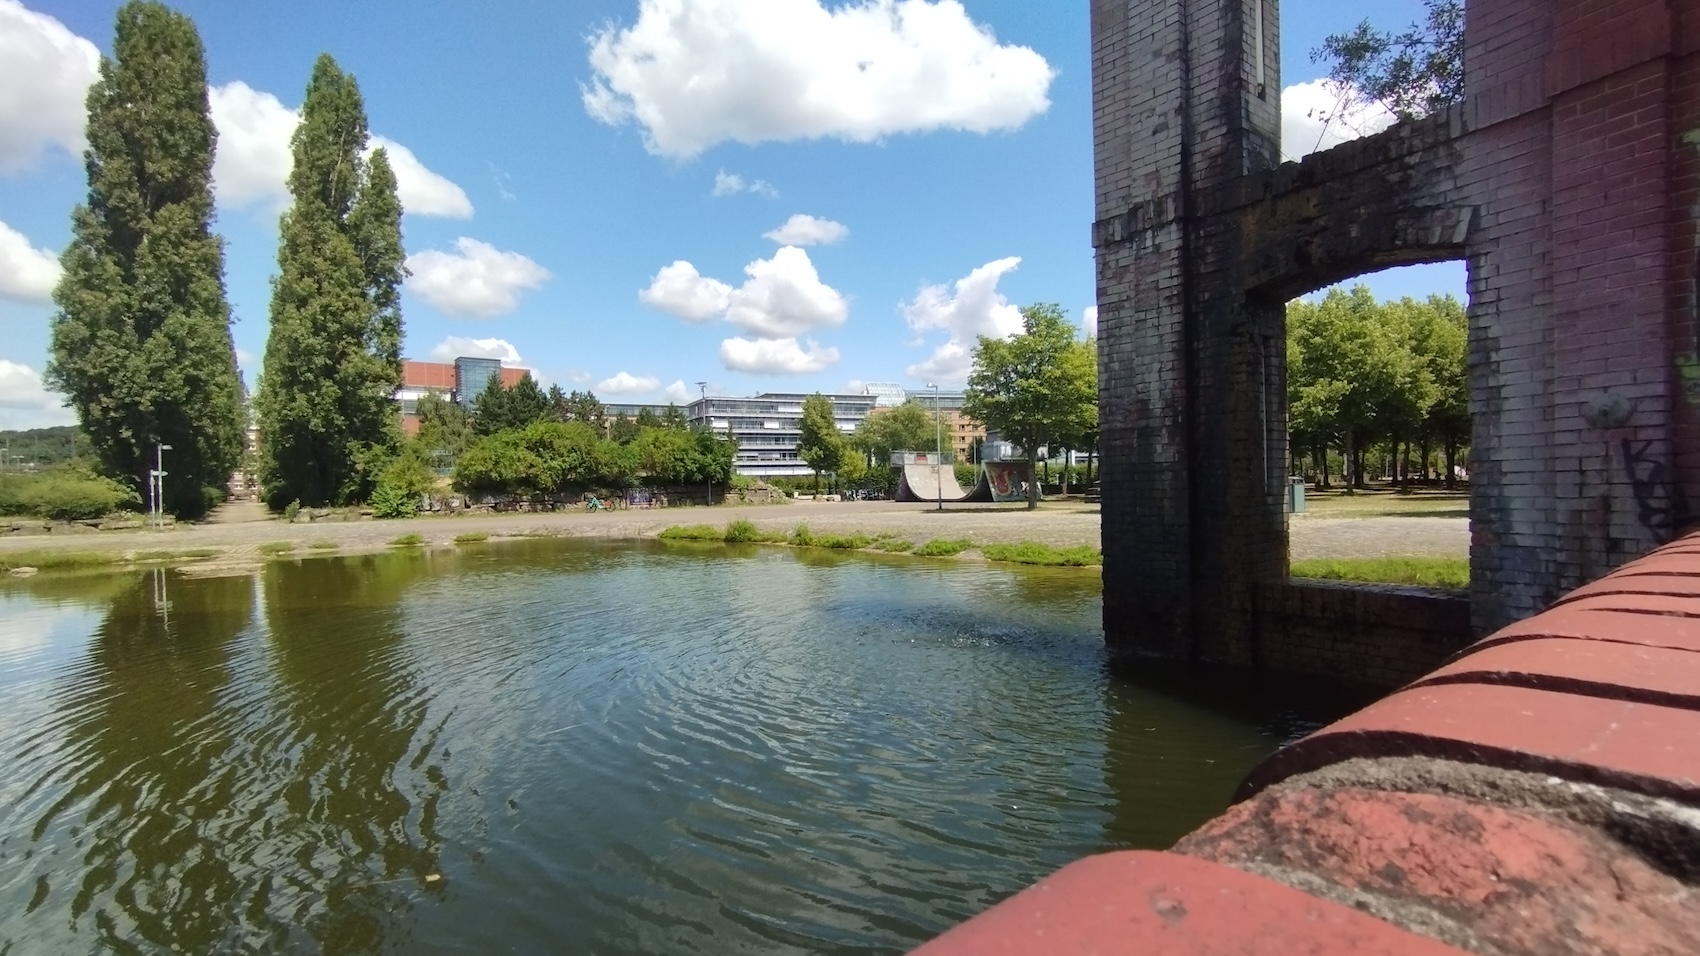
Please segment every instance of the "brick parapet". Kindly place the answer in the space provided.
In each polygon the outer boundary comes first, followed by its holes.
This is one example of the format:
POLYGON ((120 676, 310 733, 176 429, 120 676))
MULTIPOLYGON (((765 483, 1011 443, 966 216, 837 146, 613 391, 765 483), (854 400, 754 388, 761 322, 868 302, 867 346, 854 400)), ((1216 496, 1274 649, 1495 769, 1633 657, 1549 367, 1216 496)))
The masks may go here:
MULTIPOLYGON (((1076 863, 920 949, 928 956, 962 953, 1425 953, 1468 952, 1489 956, 1675 956, 1700 952, 1700 729, 1700 534, 1679 540, 1567 595, 1551 609, 1495 633, 1406 688, 1279 751, 1252 771, 1228 811, 1179 841, 1169 853, 1107 854, 1076 863), (1374 919, 1368 924, 1345 920, 1345 912, 1374 919)), ((1291 600, 1333 602, 1315 588, 1291 600)))

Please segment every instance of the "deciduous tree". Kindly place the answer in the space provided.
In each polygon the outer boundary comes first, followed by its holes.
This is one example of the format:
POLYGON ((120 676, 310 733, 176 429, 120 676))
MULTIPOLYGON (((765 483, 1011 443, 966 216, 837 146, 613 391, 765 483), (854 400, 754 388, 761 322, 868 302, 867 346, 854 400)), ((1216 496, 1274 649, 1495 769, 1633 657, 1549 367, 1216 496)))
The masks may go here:
POLYGON ((1056 304, 1039 304, 1023 308, 1023 332, 1009 338, 979 337, 964 403, 964 412, 1021 449, 1028 461, 1028 508, 1036 509, 1039 495, 1035 462, 1040 448, 1068 437, 1084 434, 1096 420, 1096 376, 1094 351, 1076 337, 1076 327, 1067 321, 1064 311, 1056 304))
POLYGON ((166 459, 165 510, 186 517, 200 516, 222 495, 222 486, 243 455, 245 423, 224 286, 222 240, 212 230, 211 172, 216 134, 209 112, 204 51, 191 20, 155 2, 129 2, 119 9, 112 58, 102 58, 99 79, 88 92, 87 199, 72 214, 73 239, 60 260, 65 270, 55 292, 47 382, 68 397, 102 469, 145 497, 159 442, 173 446, 166 459))
POLYGON ((403 337, 398 288, 405 274, 395 178, 382 149, 366 161, 367 121, 357 82, 326 54, 316 62, 291 145, 293 162, 288 184, 293 206, 280 219, 279 275, 272 286, 271 325, 258 401, 268 500, 275 508, 291 500, 320 505, 361 493, 363 486, 356 460, 372 447, 394 447, 400 436, 392 397, 400 383, 400 344, 403 337))
POLYGON ((1462 100, 1464 89, 1464 0, 1424 0, 1428 12, 1424 22, 1397 34, 1375 29, 1366 19, 1350 32, 1326 36, 1322 46, 1311 53, 1313 61, 1327 61, 1330 66, 1329 78, 1357 98, 1381 104, 1401 119, 1418 118, 1462 100))
POLYGON ((813 470, 815 477, 815 493, 819 494, 821 473, 839 470, 844 460, 847 442, 836 422, 833 404, 825 395, 818 392, 807 397, 803 403, 798 452, 803 461, 813 470))

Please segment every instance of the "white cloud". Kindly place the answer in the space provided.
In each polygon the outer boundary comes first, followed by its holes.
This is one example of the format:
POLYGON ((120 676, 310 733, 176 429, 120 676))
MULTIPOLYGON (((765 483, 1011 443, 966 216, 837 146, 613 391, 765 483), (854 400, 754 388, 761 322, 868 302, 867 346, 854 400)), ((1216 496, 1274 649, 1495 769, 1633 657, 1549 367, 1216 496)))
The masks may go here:
POLYGON ((1001 277, 1019 267, 1020 257, 1008 257, 985 264, 954 283, 954 293, 944 285, 923 285, 913 300, 902 304, 900 308, 911 329, 919 333, 944 329, 950 336, 927 360, 905 369, 911 377, 934 378, 956 382, 965 380, 972 364, 972 352, 980 336, 1004 337, 1018 333, 1023 329, 1021 312, 996 289, 1001 277))
POLYGON ((461 236, 456 242, 456 251, 426 250, 407 257, 406 264, 411 274, 404 285, 443 314, 462 317, 491 318, 517 309, 520 291, 539 288, 551 276, 547 270, 522 254, 499 250, 487 243, 461 236))
POLYGON ((659 379, 653 376, 634 376, 623 370, 613 376, 597 382, 593 388, 593 392, 616 395, 627 395, 653 392, 660 387, 659 379))
POLYGON ((497 338, 477 339, 450 335, 431 349, 430 356, 434 361, 449 362, 460 357, 498 358, 504 366, 523 367, 523 361, 516 347, 508 341, 497 338))
POLYGON ((1282 138, 1281 151, 1283 160, 1297 160, 1312 152, 1328 148, 1343 142, 1383 130, 1395 122, 1396 117, 1379 103, 1364 103, 1341 93, 1340 87, 1325 78, 1286 87, 1282 92, 1282 138))
MULTIPOLYGON (((297 111, 284 106, 274 94, 253 89, 240 80, 208 89, 211 114, 220 134, 214 164, 214 187, 221 205, 231 209, 261 203, 279 212, 288 205, 287 179, 293 164, 289 140, 300 119, 297 111)), ((381 146, 385 148, 397 181, 397 194, 406 214, 464 219, 472 217, 474 209, 465 192, 455 183, 426 167, 409 148, 384 136, 372 135, 367 153, 381 146)))
POLYGON ((765 234, 764 237, 784 245, 803 246, 818 244, 833 244, 849 236, 849 229, 841 223, 804 214, 794 214, 781 226, 765 234))
POLYGON ((1017 128, 1049 107, 1048 89, 1055 72, 1039 54, 1025 47, 998 44, 990 29, 972 21, 959 0, 866 0, 827 7, 819 0, 641 0, 636 23, 624 29, 610 26, 590 37, 589 61, 595 76, 581 97, 590 116, 613 126, 632 120, 643 128, 646 147, 654 153, 687 159, 726 139, 751 144, 767 141, 830 138, 867 143, 894 134, 949 128, 982 133, 1017 128))
POLYGON ((219 133, 213 168, 214 189, 221 207, 237 208, 260 203, 280 212, 290 202, 285 184, 293 163, 289 140, 299 120, 298 114, 269 93, 255 90, 239 80, 209 89, 210 112, 219 133))
POLYGON ((1081 325, 1087 337, 1094 340, 1097 335, 1099 309, 1097 305, 1087 306, 1082 312, 1081 319, 1081 325))
POLYGON ((747 281, 730 295, 726 316, 730 323, 765 338, 788 338, 815 329, 842 325, 848 317, 848 302, 840 293, 822 283, 805 250, 792 246, 783 246, 770 259, 753 261, 745 267, 747 281))
POLYGON ((24 429, 75 424, 75 415, 63 405, 64 397, 46 389, 39 374, 29 366, 0 359, 0 429, 24 429))
POLYGON ((0 297, 23 302, 40 303, 50 302, 53 289, 58 281, 61 271, 57 256, 48 250, 35 248, 23 234, 0 221, 0 297))
POLYGON ((676 380, 665 388, 663 395, 669 402, 682 405, 687 404, 696 397, 686 385, 683 380, 676 380))
POLYGON ((567 373, 567 379, 571 382, 577 384, 585 384, 591 382, 594 377, 587 371, 575 369, 570 369, 567 373))
POLYGON ((0 0, 0 174, 32 168, 45 150, 56 146, 77 157, 85 147, 86 92, 98 77, 100 55, 96 47, 52 17, 29 10, 16 0, 0 0))
POLYGON ((748 192, 770 198, 779 198, 778 190, 767 181, 758 179, 748 180, 737 174, 728 173, 722 169, 716 175, 711 194, 715 197, 723 197, 748 192))
POLYGON ((697 322, 713 318, 726 310, 732 290, 730 286, 717 280, 702 277, 691 262, 680 260, 660 269, 648 287, 638 293, 641 302, 689 321, 697 322))
POLYGON ((640 301, 689 321, 700 322, 720 315, 733 325, 767 339, 790 338, 815 329, 841 326, 848 317, 848 302, 842 294, 823 283, 804 249, 784 245, 769 259, 758 259, 745 266, 746 282, 735 290, 722 281, 702 276, 691 262, 679 260, 660 270, 647 288, 639 292, 640 301))
POLYGON ((831 347, 822 347, 811 341, 803 348, 795 338, 765 339, 750 340, 738 336, 722 341, 719 354, 725 367, 732 370, 763 374, 803 374, 819 372, 837 363, 840 358, 839 350, 831 347))

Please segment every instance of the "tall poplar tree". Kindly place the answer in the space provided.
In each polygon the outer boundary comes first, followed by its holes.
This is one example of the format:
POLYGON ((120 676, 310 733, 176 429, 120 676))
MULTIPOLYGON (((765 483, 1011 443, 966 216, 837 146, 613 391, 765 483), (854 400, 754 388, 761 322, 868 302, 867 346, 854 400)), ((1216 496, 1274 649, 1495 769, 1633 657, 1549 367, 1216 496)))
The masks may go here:
POLYGON ((102 58, 99 78, 88 93, 87 201, 73 211, 73 239, 61 258, 64 273, 56 289, 47 382, 68 396, 102 468, 148 498, 157 444, 168 444, 164 507, 178 516, 198 517, 216 500, 243 452, 243 413, 224 285, 222 239, 212 231, 211 171, 216 134, 209 112, 204 51, 192 21, 157 2, 130 2, 118 10, 113 58, 102 58))
POLYGON ((318 58, 306 93, 301 120, 292 137, 293 166, 288 183, 293 203, 280 222, 279 274, 273 285, 270 332, 258 399, 267 501, 276 508, 292 500, 315 506, 361 497, 368 482, 358 465, 368 448, 396 444, 400 429, 392 396, 400 385, 402 324, 398 293, 405 272, 395 178, 382 149, 363 159, 368 139, 367 120, 357 82, 327 54, 318 58))

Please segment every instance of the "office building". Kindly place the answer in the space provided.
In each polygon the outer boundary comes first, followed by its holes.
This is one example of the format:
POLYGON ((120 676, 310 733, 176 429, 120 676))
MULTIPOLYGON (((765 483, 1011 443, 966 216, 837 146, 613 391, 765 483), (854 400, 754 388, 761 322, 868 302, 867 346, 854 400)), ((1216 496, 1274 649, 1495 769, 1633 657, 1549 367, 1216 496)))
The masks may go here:
POLYGON ((468 409, 480 392, 486 387, 491 374, 499 374, 504 387, 512 387, 522 379, 528 370, 501 366, 500 360, 470 357, 461 357, 450 363, 403 360, 403 383, 394 396, 400 407, 404 432, 410 436, 418 431, 417 402, 427 394, 437 394, 468 409))

